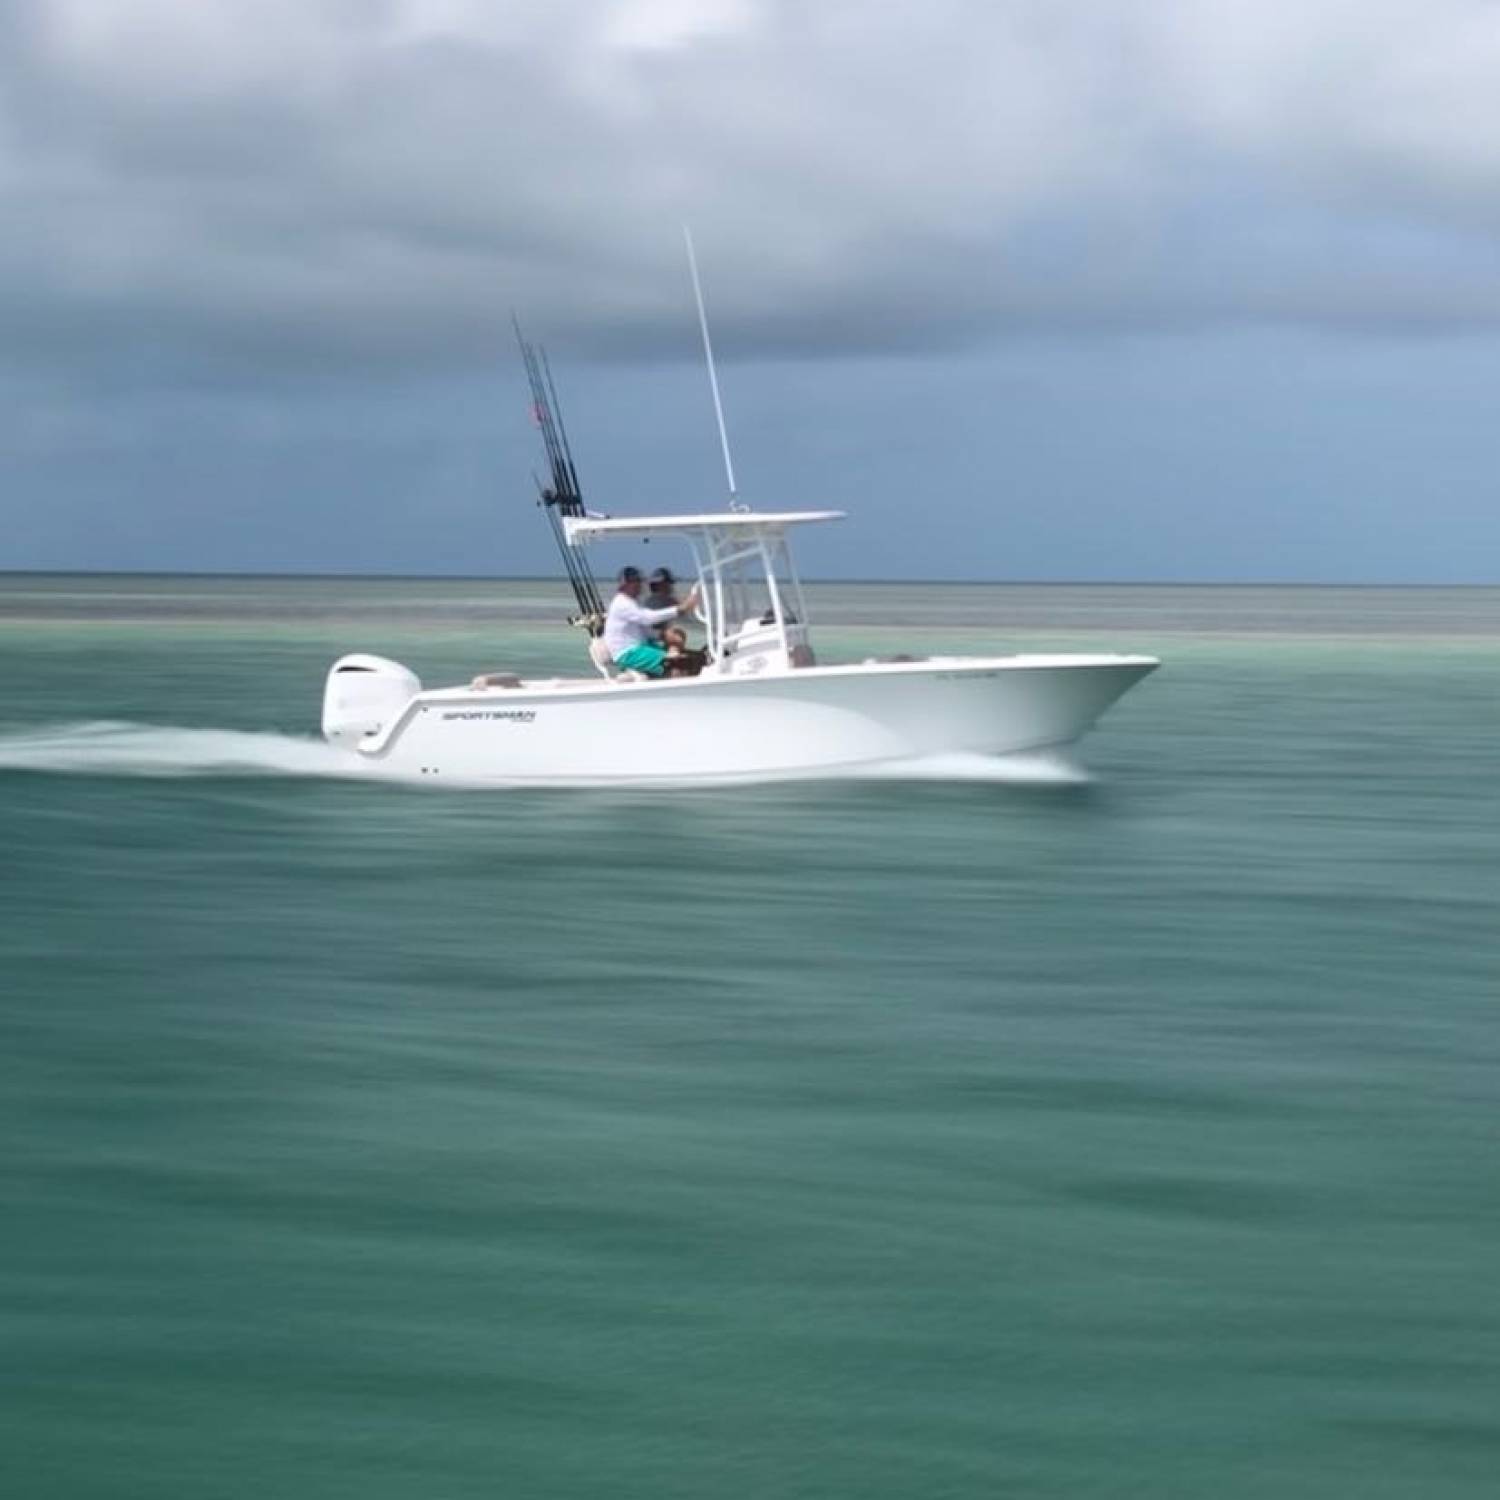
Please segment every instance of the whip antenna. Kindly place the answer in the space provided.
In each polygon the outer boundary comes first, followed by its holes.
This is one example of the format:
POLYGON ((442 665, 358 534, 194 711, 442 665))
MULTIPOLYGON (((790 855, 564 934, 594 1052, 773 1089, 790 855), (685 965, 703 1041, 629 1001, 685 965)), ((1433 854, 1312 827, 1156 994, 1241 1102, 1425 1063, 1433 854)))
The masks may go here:
POLYGON ((737 498, 737 491, 715 365, 704 301, 690 228, 684 223, 683 230, 690 271, 697 307, 705 352, 713 402, 721 444, 731 503, 737 498))

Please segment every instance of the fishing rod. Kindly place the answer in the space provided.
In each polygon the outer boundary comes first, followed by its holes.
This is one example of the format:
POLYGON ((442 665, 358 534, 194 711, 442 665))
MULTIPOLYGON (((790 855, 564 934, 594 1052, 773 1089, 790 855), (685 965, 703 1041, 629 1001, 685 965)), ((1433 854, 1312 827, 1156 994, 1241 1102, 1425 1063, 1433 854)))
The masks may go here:
POLYGON ((551 482, 544 486, 538 478, 539 503, 546 512, 579 611, 568 620, 596 637, 602 632, 605 609, 595 581, 580 550, 568 545, 563 517, 583 517, 586 512, 553 378, 545 353, 524 339, 518 320, 512 318, 532 397, 532 416, 542 435, 551 482))

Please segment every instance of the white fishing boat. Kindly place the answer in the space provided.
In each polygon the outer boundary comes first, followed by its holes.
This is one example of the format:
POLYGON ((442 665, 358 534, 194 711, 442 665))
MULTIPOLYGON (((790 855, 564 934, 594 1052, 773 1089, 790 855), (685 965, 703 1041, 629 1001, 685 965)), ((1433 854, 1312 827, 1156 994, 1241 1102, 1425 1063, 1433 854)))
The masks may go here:
POLYGON ((476 785, 693 784, 866 773, 956 755, 1001 757, 1070 747, 1128 689, 1160 664, 1146 656, 1082 655, 897 656, 824 664, 814 654, 805 595, 792 556, 789 533, 801 526, 843 519, 837 511, 757 512, 739 505, 691 238, 687 245, 732 507, 718 513, 621 517, 595 515, 585 507, 546 357, 518 336, 552 478, 541 495, 578 608, 570 623, 586 630, 589 673, 545 678, 490 671, 466 686, 428 689, 403 665, 374 655, 344 655, 328 672, 321 720, 325 739, 368 767, 417 780, 476 785), (692 659, 693 675, 649 676, 619 667, 604 642, 605 610, 586 551, 592 545, 646 539, 685 544, 698 579, 690 597, 705 640, 692 659))
POLYGON ((1154 657, 1094 654, 901 657, 822 664, 814 654, 805 595, 791 557, 790 532, 803 525, 839 520, 840 512, 726 513, 646 517, 565 516, 561 525, 568 548, 630 538, 685 542, 696 567, 706 662, 698 676, 650 678, 614 667, 597 635, 588 642, 591 676, 532 678, 490 672, 476 685, 427 689, 401 664, 366 654, 341 657, 328 674, 323 713, 324 737, 370 764, 416 779, 472 785, 698 783, 865 772, 952 753, 994 756, 1059 749, 1077 741, 1120 696, 1159 664, 1154 657))

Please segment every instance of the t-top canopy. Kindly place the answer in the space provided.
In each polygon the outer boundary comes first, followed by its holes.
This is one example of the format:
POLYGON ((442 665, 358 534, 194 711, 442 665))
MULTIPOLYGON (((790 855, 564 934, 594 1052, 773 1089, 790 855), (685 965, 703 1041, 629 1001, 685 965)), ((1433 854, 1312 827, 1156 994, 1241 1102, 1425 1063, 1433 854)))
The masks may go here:
POLYGON ((844 519, 845 513, 839 511, 771 512, 732 511, 717 513, 647 517, 612 517, 600 516, 566 517, 563 521, 567 542, 574 547, 594 540, 623 536, 651 536, 685 532, 725 531, 741 535, 776 533, 791 525, 844 519))

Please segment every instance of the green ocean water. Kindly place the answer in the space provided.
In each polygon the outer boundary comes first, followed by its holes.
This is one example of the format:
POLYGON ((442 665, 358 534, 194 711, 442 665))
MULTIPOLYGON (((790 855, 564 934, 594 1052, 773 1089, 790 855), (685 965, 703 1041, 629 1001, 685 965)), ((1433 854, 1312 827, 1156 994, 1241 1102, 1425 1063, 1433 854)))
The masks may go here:
POLYGON ((575 670, 578 639, 556 625, 556 584, 0 577, 0 1475, 10 1496, 399 1497, 1491 1496, 1500 1481, 1500 591, 815 586, 822 654, 1089 646, 1161 654, 1167 665, 1115 708, 1083 750, 1089 777, 789 784, 691 792, 454 792, 331 779, 315 733, 323 671, 345 649, 393 654, 436 683, 491 667, 575 670))

